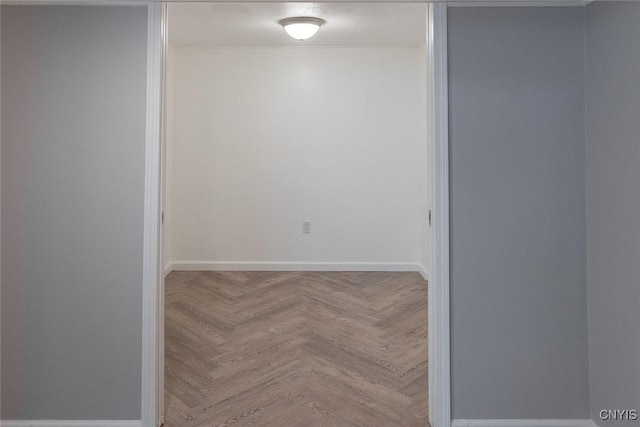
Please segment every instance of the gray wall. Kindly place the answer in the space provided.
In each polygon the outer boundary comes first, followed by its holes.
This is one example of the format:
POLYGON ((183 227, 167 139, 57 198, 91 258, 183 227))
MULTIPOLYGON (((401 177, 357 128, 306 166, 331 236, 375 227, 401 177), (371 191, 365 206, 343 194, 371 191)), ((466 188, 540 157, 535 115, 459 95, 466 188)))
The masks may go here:
POLYGON ((140 419, 142 251, 146 68, 146 7, 89 7, 3 6, 1 20, 2 159, 1 163, 2 221, 2 419, 140 419))
POLYGON ((584 26, 584 8, 449 8, 449 61, 451 172, 452 409, 454 418, 588 418, 589 412, 585 267, 584 26))
POLYGON ((599 411, 603 409, 640 409, 640 146, 640 3, 626 2, 603 2, 590 4, 587 8, 586 25, 587 173, 587 281, 589 308, 589 351, 592 418, 600 425, 638 425, 640 421, 608 422, 599 420, 599 411))

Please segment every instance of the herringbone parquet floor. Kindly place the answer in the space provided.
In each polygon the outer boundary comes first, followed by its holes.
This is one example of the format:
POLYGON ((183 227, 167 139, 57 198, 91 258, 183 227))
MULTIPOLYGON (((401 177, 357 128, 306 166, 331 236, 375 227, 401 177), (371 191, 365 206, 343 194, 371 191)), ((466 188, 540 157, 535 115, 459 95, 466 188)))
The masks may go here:
POLYGON ((203 426, 364 426, 368 427, 427 426, 427 283, 416 273, 358 272, 172 272, 166 280, 166 318, 165 427, 203 426))

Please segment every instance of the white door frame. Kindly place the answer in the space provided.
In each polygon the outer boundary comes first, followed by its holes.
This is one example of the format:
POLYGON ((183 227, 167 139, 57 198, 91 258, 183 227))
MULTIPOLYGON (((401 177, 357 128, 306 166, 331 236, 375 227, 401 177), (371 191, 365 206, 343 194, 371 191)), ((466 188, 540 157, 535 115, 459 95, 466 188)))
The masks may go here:
POLYGON ((434 229, 432 233, 432 267, 428 292, 428 305, 429 326, 428 337, 429 359, 429 411, 432 427, 451 427, 450 320, 449 207, 449 171, 448 100, 447 3, 429 4, 427 31, 428 88, 430 93, 428 122, 433 143, 432 181, 434 198, 434 229))
POLYGON ((159 337, 160 325, 165 320, 159 318, 162 312, 159 306, 163 299, 160 294, 163 276, 160 270, 160 233, 161 221, 160 196, 161 186, 160 177, 162 129, 163 124, 162 115, 163 73, 164 29, 164 4, 159 2, 150 2, 148 6, 147 71, 147 98, 145 160, 144 191, 143 272, 142 315, 141 405, 141 426, 146 427, 156 427, 160 421, 160 404, 163 394, 159 387, 163 379, 161 374, 162 368, 159 364, 159 337))
MULTIPOLYGON (((431 177, 433 185, 434 203, 434 229, 432 247, 432 268, 428 290, 429 314, 428 350, 429 354, 429 411, 432 427, 451 427, 450 360, 449 250, 449 170, 447 52, 447 3, 428 4, 427 31, 428 108, 429 140, 434 161, 431 177)), ((148 59, 146 148, 145 157, 144 238, 142 345, 141 427, 157 427, 161 422, 163 391, 160 387, 163 368, 159 363, 161 359, 159 344, 164 299, 160 292, 164 276, 161 272, 160 239, 161 150, 163 133, 162 106, 165 36, 165 8, 163 3, 150 1, 148 7, 148 59)))

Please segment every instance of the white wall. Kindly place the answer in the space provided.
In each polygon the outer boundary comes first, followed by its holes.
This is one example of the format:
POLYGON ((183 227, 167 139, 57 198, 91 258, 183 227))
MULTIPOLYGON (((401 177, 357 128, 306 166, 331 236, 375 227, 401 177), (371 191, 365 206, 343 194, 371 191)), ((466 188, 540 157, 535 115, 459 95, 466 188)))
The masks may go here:
POLYGON ((173 45, 168 46, 166 67, 165 108, 165 131, 164 162, 162 171, 163 183, 163 206, 162 206, 164 218, 163 226, 162 257, 161 264, 164 269, 165 275, 171 271, 172 255, 172 239, 173 235, 171 226, 173 215, 172 211, 173 167, 173 149, 174 129, 173 125, 174 109, 175 77, 174 79, 175 67, 175 49, 173 45))
MULTIPOLYGON (((422 274, 433 271, 434 260, 433 255, 435 244, 433 240, 433 229, 430 223, 434 223, 433 211, 435 192, 435 131, 425 123, 425 138, 421 145, 422 149, 421 158, 425 165, 421 168, 422 178, 420 192, 420 199, 422 203, 420 218, 421 223, 420 228, 421 232, 420 265, 424 270, 422 274), (429 218, 431 212, 431 221, 429 218)), ((423 77, 425 85, 425 114, 428 119, 432 117, 434 105, 433 80, 427 75, 425 70, 423 77)), ((424 64, 427 65, 432 59, 428 58, 427 54, 425 49, 424 56, 424 64)))
POLYGON ((425 54, 423 48, 328 48, 180 48, 173 49, 174 82, 170 171, 170 259, 177 264, 188 262, 260 262, 419 263, 426 224, 425 202, 428 192, 426 173, 426 119, 425 54), (302 234, 302 221, 312 221, 312 234, 302 234))

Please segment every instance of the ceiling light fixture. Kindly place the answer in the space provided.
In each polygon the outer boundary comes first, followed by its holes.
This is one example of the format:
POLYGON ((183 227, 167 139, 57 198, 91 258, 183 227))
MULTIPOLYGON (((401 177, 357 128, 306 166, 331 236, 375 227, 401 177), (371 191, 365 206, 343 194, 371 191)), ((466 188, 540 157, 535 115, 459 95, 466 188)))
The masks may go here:
POLYGON ((292 17, 280 20, 278 23, 283 26, 288 35, 297 40, 305 40, 314 36, 322 25, 326 23, 323 19, 310 17, 292 17))

